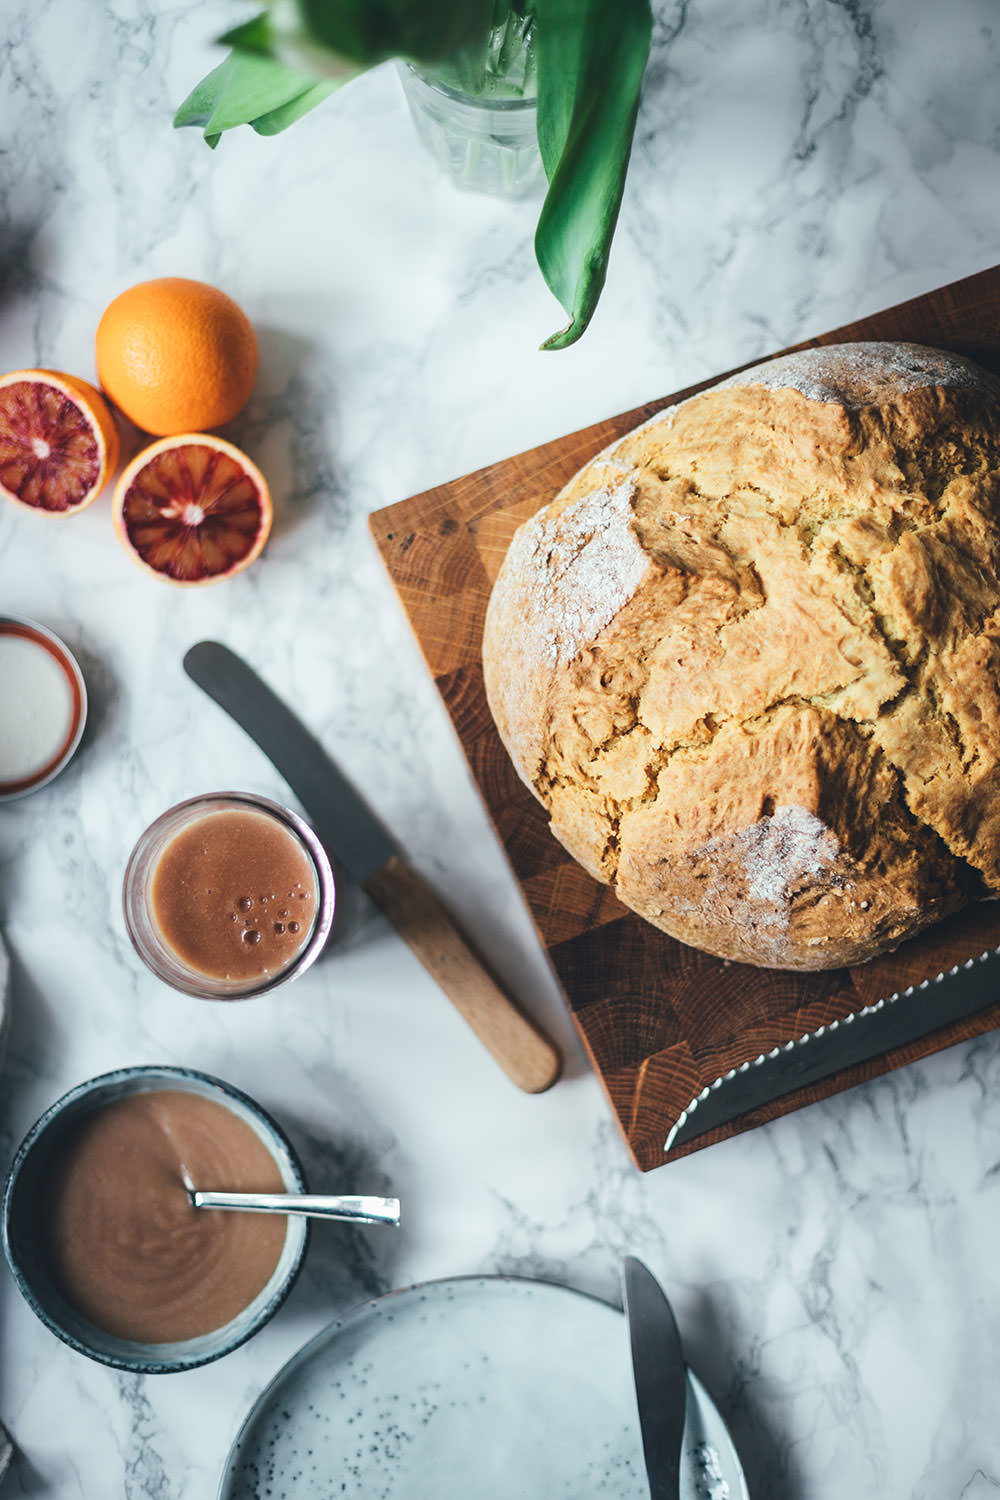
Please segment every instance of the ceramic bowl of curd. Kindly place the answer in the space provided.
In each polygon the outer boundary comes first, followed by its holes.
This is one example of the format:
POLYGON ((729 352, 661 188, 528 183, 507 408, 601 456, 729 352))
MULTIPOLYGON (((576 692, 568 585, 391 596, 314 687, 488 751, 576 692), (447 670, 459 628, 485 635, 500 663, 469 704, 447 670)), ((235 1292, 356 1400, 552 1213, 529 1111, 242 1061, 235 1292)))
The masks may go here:
POLYGON ((304 1192, 301 1164, 280 1127, 259 1105, 229 1083, 196 1071, 163 1065, 119 1069, 81 1084, 53 1104, 28 1132, 13 1161, 2 1204, 2 1246, 18 1287, 43 1324, 77 1351, 113 1367, 150 1374, 180 1371, 209 1363, 243 1344, 273 1316, 297 1278, 309 1237, 305 1217, 195 1209, 186 1186, 261 1192, 304 1192))

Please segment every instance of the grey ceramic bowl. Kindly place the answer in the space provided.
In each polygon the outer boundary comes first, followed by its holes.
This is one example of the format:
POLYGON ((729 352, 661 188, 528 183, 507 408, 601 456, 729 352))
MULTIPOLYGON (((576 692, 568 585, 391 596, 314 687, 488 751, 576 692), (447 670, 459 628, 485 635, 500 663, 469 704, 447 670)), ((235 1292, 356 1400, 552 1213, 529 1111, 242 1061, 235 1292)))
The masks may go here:
POLYGON ((140 1343, 119 1338, 91 1324, 67 1302, 51 1279, 40 1252, 37 1187, 44 1171, 65 1135, 88 1113, 137 1092, 168 1088, 190 1092, 225 1105, 250 1126, 272 1154, 288 1192, 306 1192, 303 1171, 291 1145, 275 1121, 249 1097, 226 1082, 198 1071, 168 1066, 136 1066, 105 1074, 78 1085, 52 1105, 28 1132, 16 1155, 4 1190, 1 1227, 4 1252, 18 1287, 43 1324, 81 1354, 117 1368, 148 1374, 175 1372, 206 1364, 234 1350, 260 1329, 280 1307, 297 1277, 308 1243, 308 1219, 289 1215, 282 1255, 267 1285, 239 1315, 220 1328, 194 1339, 173 1343, 140 1343))

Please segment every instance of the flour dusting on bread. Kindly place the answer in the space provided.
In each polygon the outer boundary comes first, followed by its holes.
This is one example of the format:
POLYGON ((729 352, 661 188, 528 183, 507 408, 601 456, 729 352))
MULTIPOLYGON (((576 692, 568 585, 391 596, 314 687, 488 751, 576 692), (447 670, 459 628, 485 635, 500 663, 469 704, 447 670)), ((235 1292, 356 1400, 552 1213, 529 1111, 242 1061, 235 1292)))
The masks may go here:
POLYGON ((571 662, 584 645, 607 627, 639 587, 650 565, 631 525, 634 482, 628 474, 616 486, 605 485, 588 494, 560 520, 549 520, 543 512, 520 532, 513 564, 531 569, 530 601, 541 655, 554 664, 571 662), (536 561, 544 559, 543 567, 532 566, 529 554, 536 561))
POLYGON ((715 386, 716 390, 756 384, 770 389, 793 388, 810 400, 840 403, 852 409, 929 387, 974 389, 995 395, 999 384, 986 370, 962 356, 903 342, 861 342, 853 344, 821 346, 785 355, 742 372, 715 386))
POLYGON ((819 819, 801 805, 779 808, 753 825, 730 836, 727 852, 743 865, 747 881, 747 896, 752 903, 761 905, 774 921, 786 918, 786 904, 794 888, 821 875, 834 861, 838 852, 838 843, 832 831, 819 819))

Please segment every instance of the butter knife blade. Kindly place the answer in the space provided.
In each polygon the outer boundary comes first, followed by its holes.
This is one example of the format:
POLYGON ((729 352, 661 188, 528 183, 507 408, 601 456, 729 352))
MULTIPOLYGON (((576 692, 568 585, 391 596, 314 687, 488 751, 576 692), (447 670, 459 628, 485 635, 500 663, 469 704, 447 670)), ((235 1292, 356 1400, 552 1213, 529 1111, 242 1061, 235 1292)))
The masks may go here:
POLYGON ((367 891, 486 1048, 518 1087, 529 1093, 541 1093, 553 1085, 561 1072, 561 1059, 553 1044, 497 983, 435 891, 400 855, 395 843, 309 730, 243 659, 219 642, 203 641, 189 648, 182 662, 187 675, 248 733, 294 791, 328 853, 367 891))
POLYGON ((711 1082, 689 1104, 670 1131, 664 1147, 665 1154, 780 1097, 920 1039, 1000 1001, 1000 947, 893 994, 761 1054, 711 1082))
POLYGON ((651 1500, 679 1500, 681 1454, 685 1421, 687 1373, 681 1340, 672 1309, 662 1287, 641 1260, 627 1255, 623 1269, 623 1303, 628 1328, 641 1435, 651 1500))
POLYGON ((240 656, 216 641, 203 641, 191 647, 182 660, 186 674, 242 727, 284 777, 306 811, 320 841, 354 880, 363 885, 398 852, 392 839, 306 726, 240 656))

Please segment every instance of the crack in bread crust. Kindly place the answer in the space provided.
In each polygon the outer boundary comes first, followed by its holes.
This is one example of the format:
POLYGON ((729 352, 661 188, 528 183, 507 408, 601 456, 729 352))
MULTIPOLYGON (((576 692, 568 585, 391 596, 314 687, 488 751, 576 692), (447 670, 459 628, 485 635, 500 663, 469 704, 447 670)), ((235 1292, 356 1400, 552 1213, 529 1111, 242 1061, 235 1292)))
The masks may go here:
POLYGON ((487 694, 502 737, 520 774, 549 811, 553 831, 575 857, 642 915, 676 936, 727 957, 784 967, 827 967, 873 956, 1000 881, 1000 383, 962 359, 910 346, 859 345, 798 355, 792 373, 779 360, 655 417, 596 457, 515 538, 490 600, 483 646, 487 694), (746 875, 750 852, 756 861, 800 859, 801 878, 771 881, 746 875))

